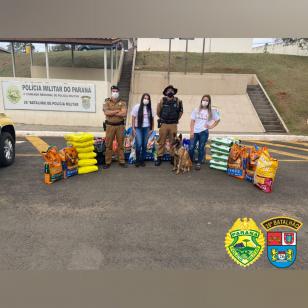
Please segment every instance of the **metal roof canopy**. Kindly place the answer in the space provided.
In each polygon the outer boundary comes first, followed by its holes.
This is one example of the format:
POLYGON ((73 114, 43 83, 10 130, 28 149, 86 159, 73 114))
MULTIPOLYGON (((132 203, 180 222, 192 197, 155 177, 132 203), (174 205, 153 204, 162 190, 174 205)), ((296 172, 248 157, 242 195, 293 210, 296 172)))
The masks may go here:
MULTIPOLYGON (((74 66, 74 50, 73 45, 99 45, 104 46, 104 81, 107 81, 107 69, 108 65, 107 60, 107 49, 110 49, 111 55, 111 64, 113 65, 113 51, 117 52, 116 48, 113 47, 122 40, 119 38, 16 38, 4 39, 0 37, 0 42, 9 42, 11 45, 11 53, 12 63, 13 77, 16 77, 15 58, 15 52, 14 43, 18 42, 27 43, 41 43, 45 45, 45 52, 46 74, 46 78, 49 79, 49 70, 48 47, 49 44, 67 44, 71 45, 72 66, 74 66)), ((32 57, 32 48, 30 48, 30 57, 31 67, 33 62, 32 57)), ((113 67, 111 69, 111 81, 113 77, 113 67)))
POLYGON ((104 45, 111 46, 121 41, 121 39, 119 38, 12 38, 8 39, 8 38, 5 39, 0 37, 0 42, 25 42, 32 43, 63 44, 85 45, 104 45))

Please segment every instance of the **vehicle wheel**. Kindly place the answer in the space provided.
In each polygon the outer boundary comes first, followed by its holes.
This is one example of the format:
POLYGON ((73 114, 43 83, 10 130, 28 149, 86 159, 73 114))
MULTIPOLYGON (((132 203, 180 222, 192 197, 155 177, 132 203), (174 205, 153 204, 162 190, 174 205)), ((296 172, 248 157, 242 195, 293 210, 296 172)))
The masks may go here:
POLYGON ((7 166, 11 165, 14 161, 15 157, 15 143, 13 138, 10 133, 6 132, 5 132, 0 135, 0 165, 3 166, 7 166))

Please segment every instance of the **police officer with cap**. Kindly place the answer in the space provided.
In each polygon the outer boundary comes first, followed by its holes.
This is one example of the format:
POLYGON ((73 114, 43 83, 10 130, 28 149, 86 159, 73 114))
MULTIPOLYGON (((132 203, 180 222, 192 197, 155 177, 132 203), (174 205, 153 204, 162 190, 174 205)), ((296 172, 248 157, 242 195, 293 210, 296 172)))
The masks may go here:
MULTIPOLYGON (((166 140, 168 137, 171 144, 172 143, 177 133, 177 125, 179 120, 183 114, 183 106, 182 102, 179 98, 174 96, 178 90, 171 85, 169 85, 164 89, 163 94, 164 95, 157 106, 157 116, 159 117, 158 121, 159 133, 158 145, 159 144, 157 156, 157 160, 154 165, 159 166, 161 163, 164 152, 166 140)), ((171 148, 171 162, 173 165, 174 158, 174 154, 171 148)))
POLYGON ((125 163, 124 148, 124 139, 125 121, 127 113, 127 107, 126 102, 120 99, 119 94, 119 88, 114 85, 111 88, 111 98, 106 98, 103 107, 103 111, 106 117, 106 146, 105 161, 104 170, 110 167, 112 161, 113 145, 113 141, 116 136, 118 146, 119 164, 123 167, 127 167, 125 163))

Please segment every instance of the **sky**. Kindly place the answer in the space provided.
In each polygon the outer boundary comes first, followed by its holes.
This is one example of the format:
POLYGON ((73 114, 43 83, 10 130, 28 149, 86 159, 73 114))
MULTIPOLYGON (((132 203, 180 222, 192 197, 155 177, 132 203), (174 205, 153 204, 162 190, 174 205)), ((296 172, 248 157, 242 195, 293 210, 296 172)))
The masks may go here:
MULTIPOLYGON (((276 38, 254 38, 253 41, 253 46, 251 47, 255 47, 264 45, 266 43, 273 43, 275 39, 276 38)), ((37 51, 44 51, 45 49, 45 48, 44 44, 34 44, 36 52, 37 51)), ((0 43, 0 47, 5 48, 6 48, 8 43, 0 43)))
POLYGON ((253 47, 261 46, 265 44, 266 43, 273 43, 275 39, 276 38, 254 38, 253 41, 253 47))

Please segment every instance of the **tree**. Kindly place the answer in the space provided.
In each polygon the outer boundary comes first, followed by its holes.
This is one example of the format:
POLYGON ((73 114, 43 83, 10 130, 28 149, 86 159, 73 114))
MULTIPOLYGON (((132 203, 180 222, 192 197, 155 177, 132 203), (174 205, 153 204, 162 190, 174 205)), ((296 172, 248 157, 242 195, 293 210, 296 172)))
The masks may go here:
MULTIPOLYGON (((15 42, 14 44, 14 48, 15 52, 22 52, 24 50, 26 43, 15 42)), ((11 52, 12 51, 11 44, 11 43, 7 45, 8 52, 9 51, 11 52)))
POLYGON ((308 51, 308 38, 282 38, 281 40, 285 46, 290 45, 296 45, 303 49, 307 49, 308 51))
POLYGON ((242 241, 246 243, 246 247, 245 245, 246 248, 249 241, 250 243, 250 240, 249 239, 245 239, 242 241))

